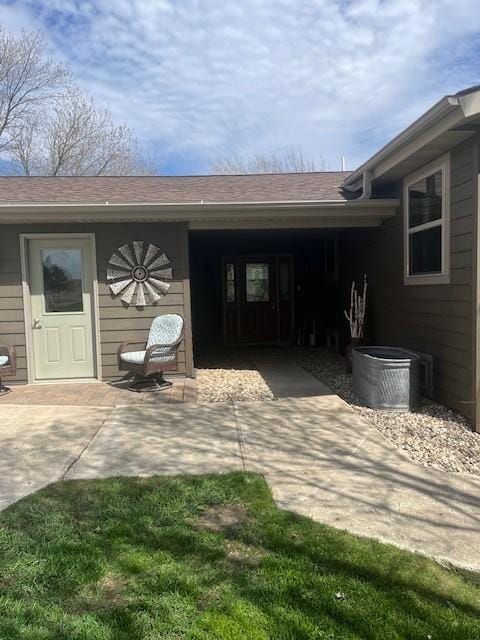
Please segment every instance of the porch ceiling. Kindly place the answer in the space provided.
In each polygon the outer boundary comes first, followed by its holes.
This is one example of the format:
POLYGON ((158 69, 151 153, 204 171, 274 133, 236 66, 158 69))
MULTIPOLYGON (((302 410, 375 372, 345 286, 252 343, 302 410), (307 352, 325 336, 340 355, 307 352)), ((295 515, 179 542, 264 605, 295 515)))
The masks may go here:
POLYGON ((168 203, 144 203, 62 204, 14 204, 0 204, 0 224, 61 223, 150 222, 186 222, 193 229, 244 229, 350 227, 378 226, 385 220, 395 215, 399 205, 399 199, 374 199, 366 200, 295 201, 275 202, 234 202, 212 203, 208 202, 168 203))

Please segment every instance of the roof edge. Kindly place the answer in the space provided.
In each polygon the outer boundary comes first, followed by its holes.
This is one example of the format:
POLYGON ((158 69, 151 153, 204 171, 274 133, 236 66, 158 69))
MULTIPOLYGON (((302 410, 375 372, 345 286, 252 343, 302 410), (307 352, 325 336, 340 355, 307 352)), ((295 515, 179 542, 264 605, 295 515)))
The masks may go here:
MULTIPOLYGON (((458 94, 444 96, 429 109, 361 165, 343 182, 342 187, 351 191, 361 189, 361 184, 357 184, 363 179, 364 172, 369 171, 374 172, 375 168, 383 161, 392 156, 406 145, 410 143, 418 136, 443 120, 450 116, 450 118, 446 123, 445 130, 467 118, 480 113, 480 84, 456 93, 458 94)), ((380 173, 373 176, 379 178, 380 173)))
POLYGON ((370 219, 378 222, 394 215, 399 205, 399 199, 378 199, 368 201, 350 200, 229 203, 197 203, 118 203, 114 204, 100 203, 53 204, 43 203, 24 203, 0 204, 0 224, 35 222, 61 222, 71 224, 86 222, 136 222, 140 221, 177 222, 191 222, 203 220, 226 221, 232 218, 240 220, 289 220, 293 222, 298 219, 307 217, 313 221, 327 217, 341 221, 343 219, 370 219))
POLYGON ((322 175, 341 174, 351 174, 352 170, 314 170, 312 171, 294 171, 247 173, 209 173, 187 174, 166 174, 144 175, 124 174, 116 175, 44 175, 0 175, 0 179, 17 180, 29 180, 33 178, 37 180, 69 180, 71 179, 86 180, 107 179, 105 180, 124 179, 143 179, 148 180, 163 179, 170 180, 181 179, 236 178, 288 176, 322 175))
POLYGON ((309 208, 314 207, 318 208, 327 207, 357 207, 364 206, 374 207, 394 206, 398 199, 383 199, 377 198, 367 202, 354 199, 316 200, 261 201, 245 201, 241 202, 235 201, 218 201, 164 202, 116 202, 112 203, 108 201, 95 203, 87 202, 79 202, 75 203, 67 202, 62 203, 40 202, 0 202, 0 211, 46 209, 52 209, 70 211, 101 209, 99 210, 132 209, 171 210, 195 210, 199 208, 203 209, 222 210, 267 208, 309 208))

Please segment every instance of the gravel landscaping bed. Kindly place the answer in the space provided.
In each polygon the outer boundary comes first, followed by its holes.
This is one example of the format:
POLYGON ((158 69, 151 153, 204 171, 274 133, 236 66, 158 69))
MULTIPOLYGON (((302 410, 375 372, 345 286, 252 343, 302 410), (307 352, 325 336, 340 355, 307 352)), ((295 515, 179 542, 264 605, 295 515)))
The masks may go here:
POLYGON ((229 352, 211 352, 204 357, 199 357, 196 363, 197 369, 197 402, 202 403, 229 401, 257 401, 274 400, 275 398, 270 389, 261 375, 246 355, 233 350, 229 352))
POLYGON ((379 431, 392 441, 413 460, 423 465, 451 472, 463 472, 480 475, 480 434, 471 431, 468 420, 459 414, 435 402, 424 399, 420 410, 413 413, 394 413, 387 411, 367 408, 359 403, 352 391, 351 376, 345 372, 345 359, 337 353, 319 348, 293 348, 288 351, 296 362, 320 380, 352 406, 353 409, 363 415, 373 423, 379 431))

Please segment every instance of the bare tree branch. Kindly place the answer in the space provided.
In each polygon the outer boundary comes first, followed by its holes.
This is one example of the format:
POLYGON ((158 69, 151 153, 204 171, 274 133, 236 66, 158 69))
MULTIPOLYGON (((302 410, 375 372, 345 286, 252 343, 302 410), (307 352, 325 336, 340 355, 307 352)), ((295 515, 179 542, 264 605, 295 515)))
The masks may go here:
POLYGON ((20 127, 16 127, 12 133, 10 143, 10 157, 15 159, 18 164, 15 172, 20 173, 24 175, 29 176, 35 173, 35 168, 38 164, 38 152, 36 148, 36 123, 32 122, 27 122, 20 127))
POLYGON ((44 57, 45 44, 41 37, 38 33, 27 32, 23 31, 21 35, 17 36, 7 33, 0 26, 0 150, 8 149, 17 128, 26 124, 34 115, 36 109, 60 93, 67 83, 68 73, 64 67, 44 57))
POLYGON ((78 88, 71 88, 55 100, 51 109, 42 119, 41 126, 36 123, 22 128, 12 141, 11 155, 26 175, 59 175, 88 176, 111 175, 146 175, 154 172, 139 160, 137 143, 131 130, 124 125, 118 126, 113 123, 109 109, 98 110, 91 99, 87 98, 78 88))
POLYGON ((309 172, 324 169, 324 163, 321 159, 317 163, 311 158, 306 156, 302 150, 293 146, 279 152, 269 152, 259 151, 252 156, 246 158, 236 154, 227 155, 219 158, 210 168, 210 173, 215 174, 250 174, 273 173, 294 173, 309 172))
POLYGON ((152 167, 141 161, 137 143, 132 131, 124 125, 115 125, 109 109, 97 109, 92 100, 71 84, 70 77, 64 66, 55 63, 45 57, 45 44, 38 33, 23 32, 18 36, 6 33, 0 26, 0 154, 11 163, 11 171, 27 175, 145 175, 154 173, 152 167))

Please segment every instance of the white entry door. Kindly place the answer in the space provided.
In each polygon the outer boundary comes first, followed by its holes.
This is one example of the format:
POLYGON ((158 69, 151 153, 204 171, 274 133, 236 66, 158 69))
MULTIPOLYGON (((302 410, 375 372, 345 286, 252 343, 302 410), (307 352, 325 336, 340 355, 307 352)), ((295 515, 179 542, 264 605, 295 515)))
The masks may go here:
POLYGON ((92 250, 90 238, 42 238, 28 240, 32 326, 35 380, 91 378, 95 376, 93 349, 93 322, 92 318, 93 302, 92 250))

